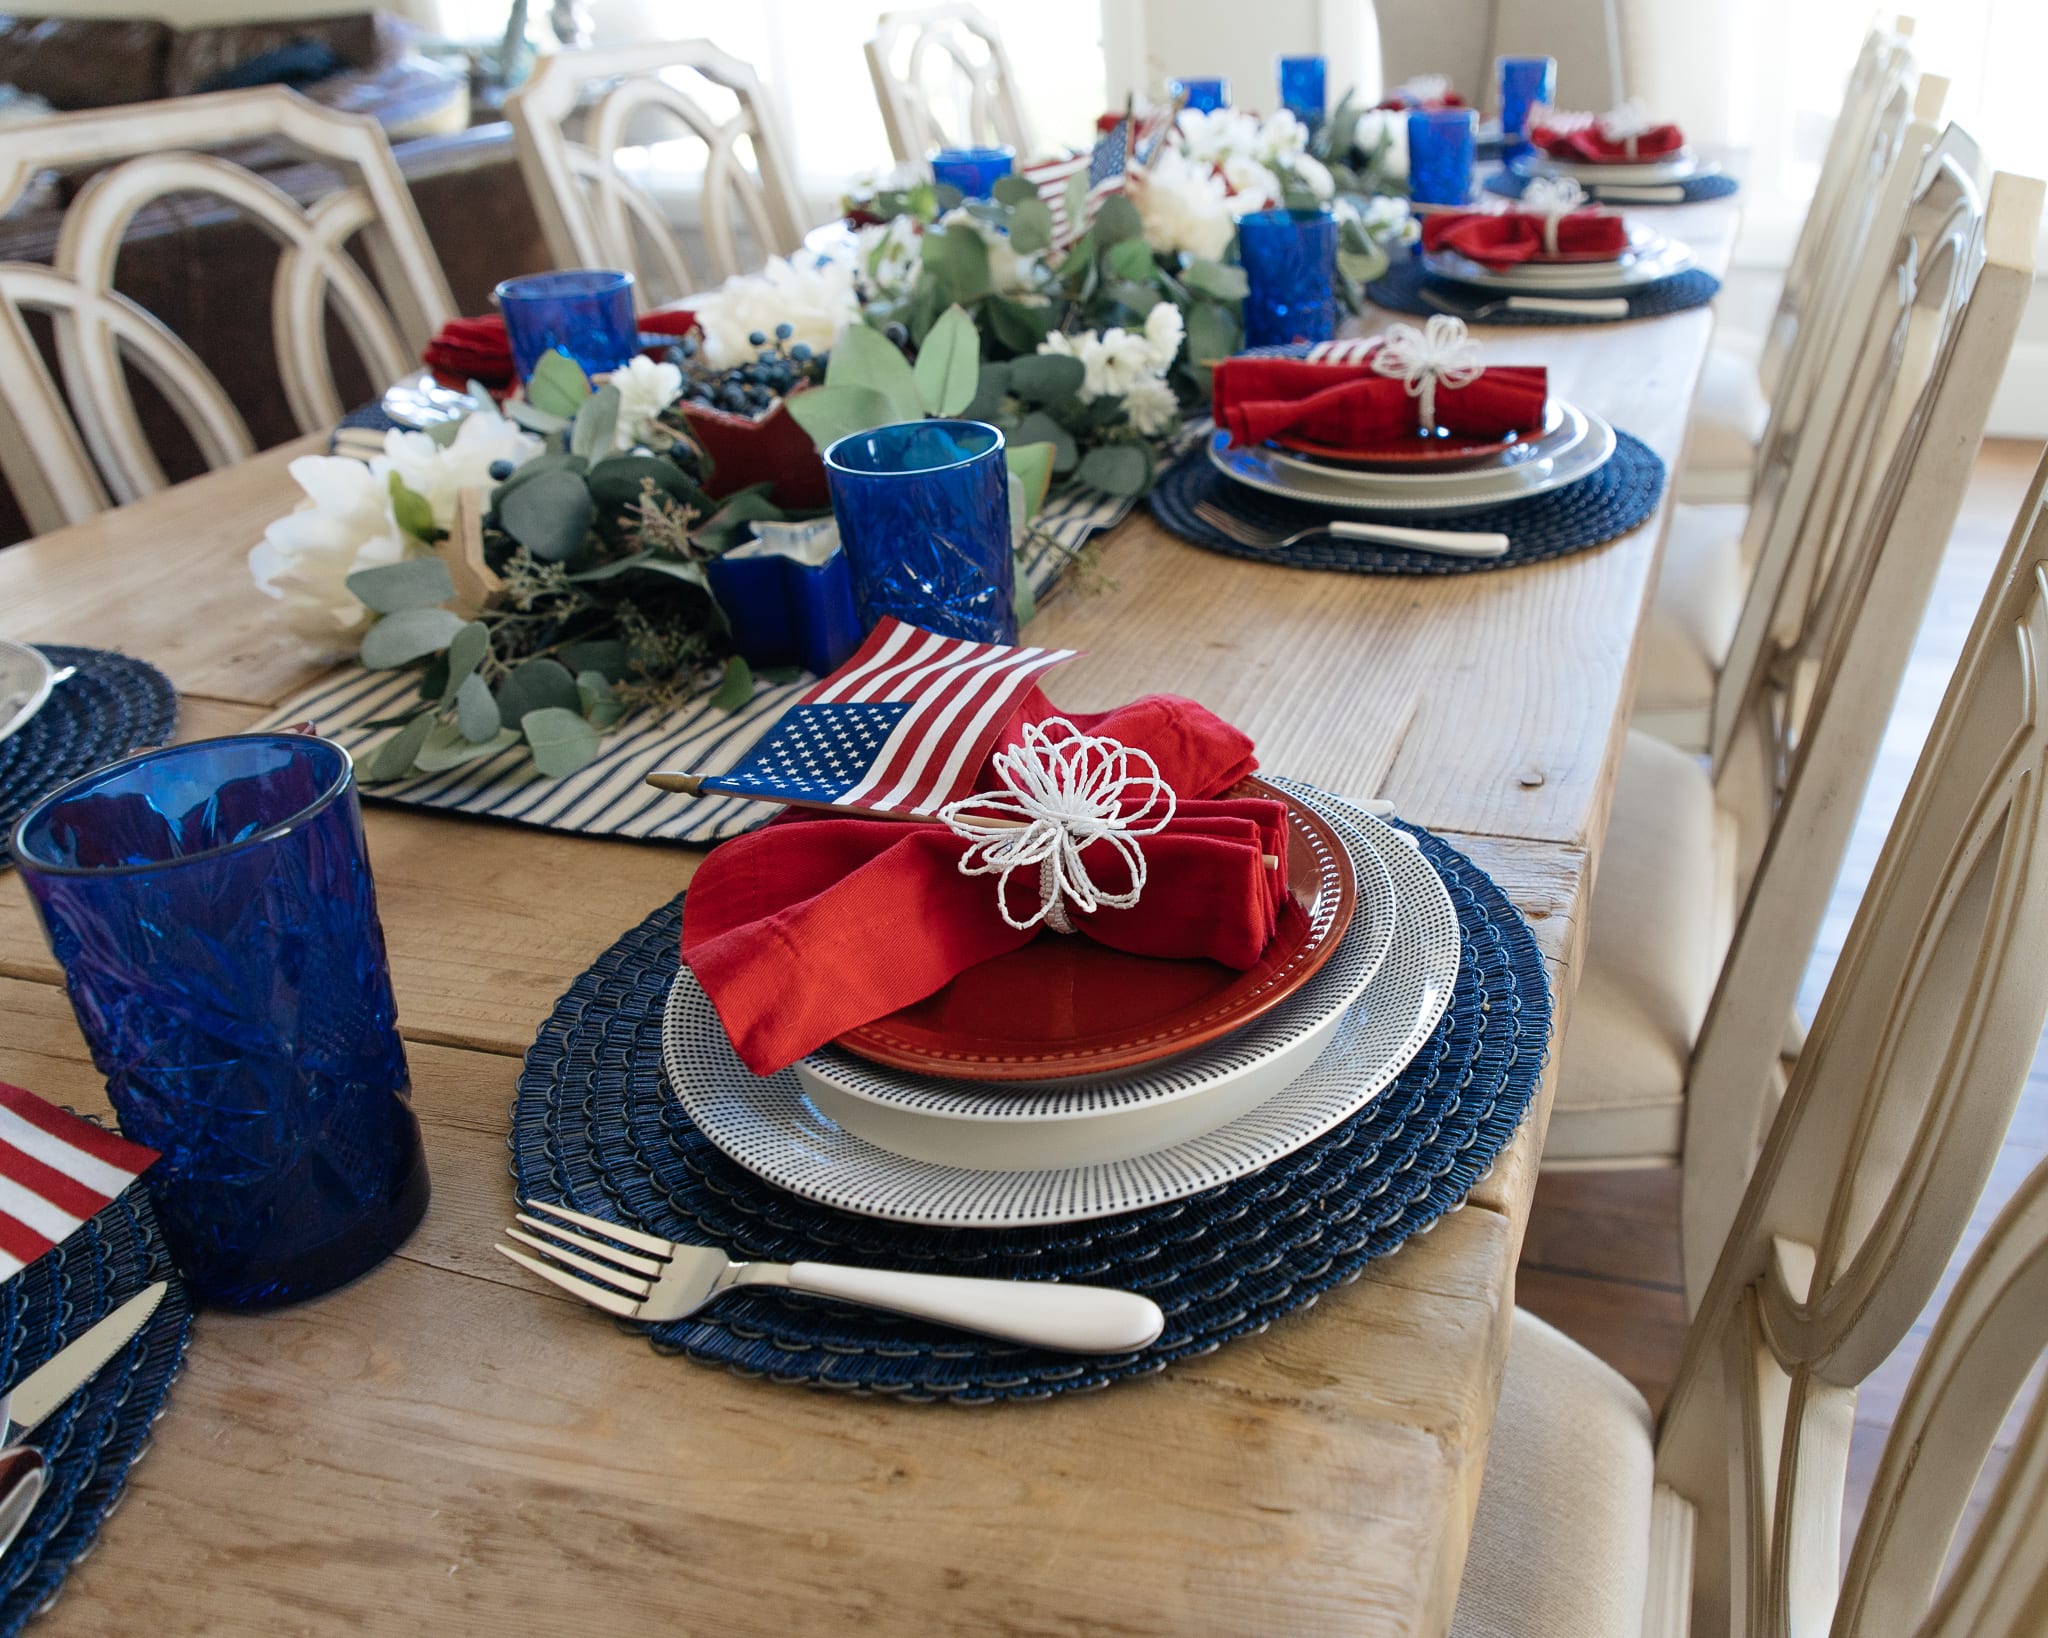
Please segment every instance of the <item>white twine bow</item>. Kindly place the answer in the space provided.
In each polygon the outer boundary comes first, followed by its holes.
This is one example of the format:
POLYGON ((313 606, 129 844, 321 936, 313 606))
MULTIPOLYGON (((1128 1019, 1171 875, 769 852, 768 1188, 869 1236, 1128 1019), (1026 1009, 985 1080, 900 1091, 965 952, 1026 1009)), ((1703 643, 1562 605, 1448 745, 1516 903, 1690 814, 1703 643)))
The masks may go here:
POLYGON ((1423 74, 1412 77, 1396 88, 1395 96, 1417 107, 1425 107, 1446 97, 1451 89, 1450 77, 1440 74, 1423 74))
POLYGON ((1637 159, 1639 138, 1657 124, 1641 99, 1629 98, 1601 117, 1599 122, 1601 134, 1608 142, 1622 142, 1629 159, 1637 159))
POLYGON ((1425 433, 1437 430, 1435 397, 1439 385, 1456 389, 1469 384, 1484 372, 1477 344, 1470 341, 1464 321, 1441 313, 1430 318, 1422 329, 1398 323, 1389 328, 1371 359, 1371 368, 1379 375, 1403 381, 1409 395, 1418 399, 1418 419, 1425 433))
POLYGON ((1538 103, 1531 106, 1527 121, 1529 129, 1543 128, 1558 135, 1587 128, 1594 123, 1594 116, 1588 112, 1564 110, 1545 103, 1538 103))
POLYGON ((1521 206, 1529 212, 1543 217, 1543 236, 1546 252, 1554 257, 1560 253, 1559 226, 1561 219, 1585 203, 1588 197, 1578 182, 1569 178, 1537 176, 1528 179, 1521 196, 1521 206))
POLYGON ((1150 755, 1110 738, 1085 735, 1062 717, 1024 726, 1022 744, 997 754, 991 763, 1007 790, 975 794, 946 805, 937 816, 969 844, 958 866, 963 875, 998 874, 998 903, 1007 924, 1022 931, 1041 923, 1062 934, 1074 932, 1066 901, 1088 914, 1099 907, 1130 908, 1138 902, 1147 880, 1146 861, 1136 839, 1161 832, 1174 816, 1176 799, 1150 755), (1095 884, 1081 855, 1096 841, 1110 846, 1127 867, 1131 884, 1125 892, 1111 893, 1095 884), (1009 907, 1006 887, 1013 871, 1036 866, 1039 875, 1040 903, 1035 913, 1018 920, 1009 907), (975 818, 1019 822, 1018 828, 990 830, 975 818))

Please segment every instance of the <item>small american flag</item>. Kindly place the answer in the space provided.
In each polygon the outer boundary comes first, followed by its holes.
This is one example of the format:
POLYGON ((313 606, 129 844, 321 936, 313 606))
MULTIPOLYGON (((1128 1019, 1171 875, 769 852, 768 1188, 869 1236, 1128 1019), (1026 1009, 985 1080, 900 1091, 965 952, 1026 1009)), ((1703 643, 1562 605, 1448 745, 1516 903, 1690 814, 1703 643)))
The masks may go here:
POLYGON ((796 701, 730 771, 703 778, 701 791, 795 804, 925 814, 969 793, 980 763, 1025 694, 1052 668, 1074 657, 1075 651, 978 643, 946 637, 887 618, 847 663, 796 701))
POLYGON ((115 1198, 158 1157, 156 1152, 63 1111, 25 1090, 0 1081, 0 1282, 11 1277, 60 1243, 115 1198))
POLYGON ((1032 183, 1053 216, 1053 246, 1064 249, 1091 225, 1104 200, 1125 190, 1131 160, 1147 165, 1176 119, 1179 103, 1126 112, 1100 136, 1090 152, 1064 155, 1025 166, 1021 174, 1032 183))

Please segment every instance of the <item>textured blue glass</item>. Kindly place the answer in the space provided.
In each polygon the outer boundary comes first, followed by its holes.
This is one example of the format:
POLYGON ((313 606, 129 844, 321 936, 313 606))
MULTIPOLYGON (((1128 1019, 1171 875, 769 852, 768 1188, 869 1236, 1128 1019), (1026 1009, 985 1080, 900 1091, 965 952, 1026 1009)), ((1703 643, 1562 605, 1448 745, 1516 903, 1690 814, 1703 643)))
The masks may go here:
POLYGON ((1412 111, 1408 114, 1409 194, 1415 202, 1462 206, 1470 201, 1476 150, 1476 112, 1468 107, 1435 111, 1412 111))
POLYGON ((569 355, 591 376, 622 368, 639 350, 632 274, 609 270, 569 270, 515 278, 499 283, 494 294, 505 322, 518 376, 524 382, 547 351, 559 349, 569 355))
POLYGON ((1535 104, 1554 105, 1556 85, 1556 59, 1547 57, 1502 57, 1496 62, 1499 78, 1504 159, 1519 157, 1534 151, 1526 138, 1529 112, 1535 104))
POLYGON ((178 746, 107 767, 60 790, 26 815, 15 832, 14 855, 66 978, 74 1010, 126 1135, 163 1153, 145 1177, 179 1269, 203 1299, 228 1306, 262 1306, 306 1298, 356 1277, 394 1251, 425 1213, 429 1186, 348 757, 329 741, 283 734, 242 736, 178 746))
POLYGON ((1281 104, 1313 129, 1320 126, 1326 114, 1326 60, 1320 55, 1283 56, 1278 59, 1278 77, 1281 104))
POLYGON ((1167 80, 1169 97, 1184 98, 1184 107, 1207 113, 1229 105, 1230 97, 1230 81, 1222 77, 1180 77, 1167 80))
POLYGON ((981 199, 990 197, 995 181, 1012 173, 1015 155, 1014 149, 1007 146, 990 147, 944 148, 935 150, 929 159, 935 182, 955 187, 966 199, 981 199))
POLYGON ((827 448, 824 459, 843 548, 853 571, 855 596, 864 629, 889 616, 958 638, 1007 644, 1015 641, 1014 574, 1003 434, 984 422, 928 420, 894 424, 850 435, 827 448))
POLYGON ((1337 323, 1334 274, 1337 234, 1336 219, 1327 211, 1299 212, 1272 210, 1245 215, 1238 223, 1239 254, 1250 288, 1242 307, 1247 347, 1332 339, 1337 323))

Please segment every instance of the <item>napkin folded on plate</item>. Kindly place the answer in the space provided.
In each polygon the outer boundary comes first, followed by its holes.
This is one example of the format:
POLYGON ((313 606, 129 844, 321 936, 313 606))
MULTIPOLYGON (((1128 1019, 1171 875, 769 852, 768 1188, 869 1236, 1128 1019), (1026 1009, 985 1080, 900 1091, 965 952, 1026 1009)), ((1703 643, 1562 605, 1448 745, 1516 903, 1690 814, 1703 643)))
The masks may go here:
MULTIPOLYGON (((1432 214, 1423 219, 1423 244, 1426 251, 1452 250, 1480 263, 1495 267, 1555 261, 1545 243, 1546 217, 1532 211, 1511 211, 1502 213, 1464 212, 1432 214)), ((1577 210, 1559 217, 1557 224, 1558 251, 1562 256, 1579 257, 1601 254, 1618 257, 1629 247, 1626 223, 1621 216, 1600 210, 1577 210)))
MULTIPOLYGON (((1284 432, 1339 449, 1365 450, 1410 438, 1419 428, 1419 400, 1403 381, 1375 373, 1369 354, 1364 362, 1333 362, 1242 356, 1218 362, 1212 373, 1214 419, 1238 445, 1259 444, 1284 432)), ((1437 425, 1468 439, 1497 438, 1542 427, 1547 409, 1547 369, 1539 366, 1492 366, 1464 386, 1438 385, 1434 400, 1437 425)))
POLYGON ((1633 153, 1626 138, 1606 136, 1598 120, 1565 128, 1537 125, 1530 128, 1530 141, 1551 158, 1569 162, 1617 165, 1650 163, 1671 157, 1686 145, 1682 130, 1676 124, 1666 123, 1647 127, 1635 137, 1633 153))
POLYGON ((503 318, 494 313, 472 318, 454 318, 445 323, 422 352, 422 362, 445 385, 460 391, 471 379, 494 391, 511 387, 516 374, 503 318))
MULTIPOLYGON (((1004 744, 1016 744, 1024 724, 1062 714, 1083 733, 1111 738, 1151 754, 1177 798, 1176 815, 1163 832, 1138 839, 1148 875, 1137 905, 1084 913, 1069 903, 1074 935, 1010 927, 998 906, 998 877, 960 872, 966 842, 944 825, 794 813, 716 848, 693 878, 685 903, 680 952, 706 990, 742 1060, 757 1074, 771 1074, 844 1033, 931 995, 963 971, 1039 937, 1084 936, 1132 955, 1212 959, 1241 970, 1255 965, 1274 934, 1286 898, 1287 816, 1280 800, 1221 796, 1255 765, 1249 738, 1192 701, 1156 695, 1101 714, 1060 713, 1036 690, 1005 729, 1004 744)), ((1096 885, 1111 894, 1129 889, 1129 871, 1113 849, 1095 842, 1082 855, 1096 885)), ((1022 920, 1039 905, 1037 871, 1022 868, 1007 885, 1010 914, 1022 920)), ((984 764, 976 789, 999 788, 991 766, 984 764)))

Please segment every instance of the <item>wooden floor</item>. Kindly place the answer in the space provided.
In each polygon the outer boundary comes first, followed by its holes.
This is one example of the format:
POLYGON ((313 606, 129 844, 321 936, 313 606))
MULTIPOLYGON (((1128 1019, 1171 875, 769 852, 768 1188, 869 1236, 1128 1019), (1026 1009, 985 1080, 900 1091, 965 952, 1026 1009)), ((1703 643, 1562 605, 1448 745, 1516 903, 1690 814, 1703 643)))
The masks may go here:
MULTIPOLYGON (((1676 1369, 1685 1324, 1677 1236, 1677 1173, 1666 1171, 1545 1175, 1539 1184, 1518 1276, 1519 1304, 1569 1333, 1630 1378, 1655 1408, 1661 1405, 1676 1369)), ((1996 560, 2041 452, 2039 444, 1996 440, 1985 446, 1934 590, 1801 994, 1800 1013, 1809 1020, 1822 995, 1996 560)), ((2048 1153, 2048 1035, 2044 1040, 1986 1193, 1936 1302, 1944 1296, 1962 1262, 2013 1189, 2048 1153)), ((1932 1319, 1931 1312, 1866 1386, 1860 1398, 1844 1539, 1849 1540, 1886 1434, 1932 1319)))

